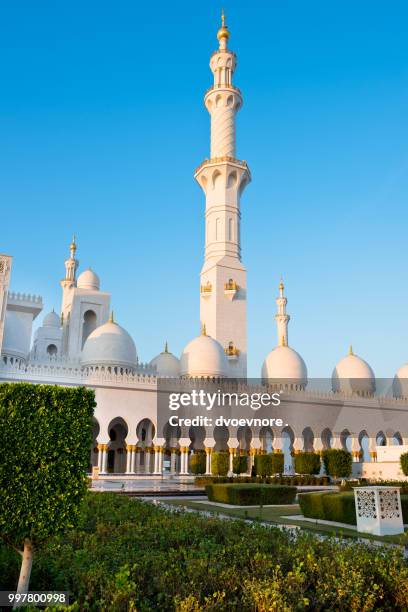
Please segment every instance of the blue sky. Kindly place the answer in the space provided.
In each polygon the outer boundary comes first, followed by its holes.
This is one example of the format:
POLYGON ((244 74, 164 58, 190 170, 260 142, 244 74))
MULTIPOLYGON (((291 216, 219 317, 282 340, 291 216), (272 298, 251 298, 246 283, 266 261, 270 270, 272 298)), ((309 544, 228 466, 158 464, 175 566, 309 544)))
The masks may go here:
MULTIPOLYGON (((203 106, 203 93, 212 83, 207 61, 215 47, 221 5, 217 2, 61 2, 2 2, 0 25, 0 251, 14 255, 12 289, 42 294, 47 310, 61 307, 59 282, 72 232, 78 235, 80 267, 92 266, 101 277, 103 289, 111 291, 117 320, 133 335, 142 361, 151 359, 167 341, 176 355, 199 330, 199 271, 202 263, 204 197, 193 179, 193 170, 209 153, 209 117, 203 106)), ((263 358, 276 343, 275 302, 280 273, 284 275, 288 298, 290 344, 303 355, 311 376, 327 376, 352 342, 356 353, 369 361, 378 376, 389 376, 408 359, 407 207, 408 203, 408 48, 406 32, 407 2, 243 2, 223 2, 231 34, 230 47, 239 54, 235 82, 243 91, 244 105, 238 117, 238 156, 249 162, 253 179, 242 200, 242 256, 248 270, 249 374, 257 377, 263 358)))

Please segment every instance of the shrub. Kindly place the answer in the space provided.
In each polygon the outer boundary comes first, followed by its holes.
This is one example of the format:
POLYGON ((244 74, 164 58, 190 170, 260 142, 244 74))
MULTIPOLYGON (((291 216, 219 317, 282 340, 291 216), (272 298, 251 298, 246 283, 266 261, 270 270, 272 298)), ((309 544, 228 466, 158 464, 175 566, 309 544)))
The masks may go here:
POLYGON ((273 474, 282 473, 284 469, 284 457, 283 453, 268 453, 270 454, 256 455, 255 458, 255 470, 257 476, 270 476, 273 474))
MULTIPOLYGON (((280 610, 358 611, 371 612, 383 610, 402 612, 408 610, 408 566, 402 551, 395 548, 381 547, 331 538, 321 538, 301 530, 295 536, 288 531, 237 520, 224 520, 181 511, 171 512, 161 507, 124 496, 104 493, 89 493, 82 508, 79 526, 62 536, 55 536, 39 548, 33 570, 31 591, 69 590, 72 610, 104 611, 139 610, 157 610, 161 612, 224 611, 280 610)), ((12 590, 18 573, 18 555, 10 548, 4 556, 0 547, 0 573, 2 590, 12 590)))
MULTIPOLYGON (((303 493, 299 494, 298 499, 300 507, 304 516, 308 518, 322 519, 332 521, 356 525, 356 518, 354 492, 345 492, 337 493, 325 492, 321 493, 303 493)), ((408 522, 408 495, 401 495, 401 503, 404 524, 408 522)))
POLYGON ((350 477, 352 470, 352 456, 350 452, 342 449, 327 449, 323 451, 323 461, 325 470, 327 474, 335 478, 339 478, 350 477))
POLYGON ((400 462, 402 470, 405 476, 408 476, 408 452, 406 453, 401 454, 400 458, 400 462))
POLYGON ((212 501, 236 505, 284 504, 292 504, 296 495, 296 488, 280 485, 246 484, 214 484, 206 486, 206 492, 209 500, 212 501))
POLYGON ((273 475, 275 476, 267 476, 263 477, 259 476, 205 476, 196 476, 194 483, 197 486, 204 486, 208 484, 219 483, 247 483, 282 484, 290 486, 296 485, 299 486, 305 485, 324 486, 331 484, 328 476, 299 475, 295 476, 273 475))
POLYGON ((206 468, 206 456, 205 452, 200 451, 194 453, 190 458, 189 465, 191 472, 196 475, 205 474, 206 468))
POLYGON ((226 476, 228 472, 229 468, 229 453, 222 451, 217 451, 212 453, 211 462, 211 470, 213 475, 218 476, 226 476))
POLYGON ((24 549, 17 591, 21 593, 28 591, 34 548, 52 536, 73 527, 79 514, 79 506, 87 490, 87 472, 92 436, 92 417, 95 404, 94 392, 83 387, 67 388, 51 385, 39 385, 23 383, 6 383, 0 385, 0 446, 2 454, 0 465, 0 488, 2 500, 0 518, 0 538, 19 549, 24 549))
POLYGON ((246 473, 248 470, 248 457, 244 455, 238 455, 233 457, 233 473, 238 475, 242 473, 246 473))
POLYGON ((301 474, 312 475, 316 475, 320 473, 321 462, 319 454, 312 452, 302 452, 294 454, 294 465, 296 473, 301 474))

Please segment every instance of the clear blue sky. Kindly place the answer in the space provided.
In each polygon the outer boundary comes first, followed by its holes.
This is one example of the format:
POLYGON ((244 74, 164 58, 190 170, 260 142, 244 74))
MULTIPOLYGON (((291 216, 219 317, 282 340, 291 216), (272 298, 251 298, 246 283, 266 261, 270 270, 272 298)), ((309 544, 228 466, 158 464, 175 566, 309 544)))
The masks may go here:
MULTIPOLYGON (((42 294, 47 310, 60 307, 59 281, 72 232, 78 233, 80 267, 92 266, 101 277, 103 289, 111 291, 117 319, 134 337, 141 360, 149 360, 162 349, 165 338, 176 355, 199 330, 199 271, 202 263, 204 197, 193 179, 193 170, 209 153, 209 119, 201 98, 211 82, 208 60, 215 47, 221 4, 217 2, 55 2, 3 2, 0 24, 0 251, 14 255, 12 289, 42 294)), ((274 301, 281 272, 284 276, 289 302, 289 343, 304 356, 311 376, 327 376, 352 341, 356 353, 367 359, 378 376, 390 376, 408 357, 407 209, 408 205, 408 8, 406 2, 353 1, 333 2, 251 2, 231 0, 224 3, 231 34, 230 47, 239 54, 235 83, 243 90, 244 106, 238 117, 238 155, 249 162, 253 180, 243 197, 242 255, 248 270, 249 373, 257 376, 263 359, 276 343, 274 301)))

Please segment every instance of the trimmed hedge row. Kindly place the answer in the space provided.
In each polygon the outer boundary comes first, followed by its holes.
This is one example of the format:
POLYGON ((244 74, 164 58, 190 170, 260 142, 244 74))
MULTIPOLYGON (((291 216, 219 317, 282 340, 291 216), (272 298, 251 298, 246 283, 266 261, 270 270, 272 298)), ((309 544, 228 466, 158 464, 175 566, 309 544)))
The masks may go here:
POLYGON ((226 476, 229 470, 229 453, 222 451, 217 451, 212 453, 211 460, 211 470, 213 475, 218 476, 226 476))
POLYGON ((284 457, 283 453, 270 453, 262 455, 255 455, 255 463, 254 461, 255 471, 257 476, 270 476, 274 474, 281 474, 284 470, 284 457))
POLYGON ((233 457, 233 473, 236 474, 246 473, 248 470, 248 457, 244 455, 238 455, 233 457))
POLYGON ((391 486, 400 487, 400 495, 408 495, 408 481, 390 480, 371 480, 364 478, 346 481, 341 485, 340 490, 343 491, 352 491, 355 487, 368 486, 391 486))
POLYGON ((400 462, 401 468, 405 476, 408 476, 408 453, 402 453, 400 457, 400 462))
POLYGON ((322 456, 324 466, 326 474, 335 478, 346 478, 350 476, 352 472, 352 456, 350 452, 342 449, 327 449, 323 451, 322 456))
POLYGON ((321 486, 325 486, 330 484, 330 479, 326 476, 322 476, 316 477, 312 475, 297 475, 295 476, 249 477, 250 476, 230 477, 200 476, 195 478, 194 484, 197 486, 204 486, 208 484, 236 483, 241 484, 245 483, 266 484, 276 484, 292 486, 312 485, 321 486))
POLYGON ((196 475, 205 474, 206 468, 206 456, 205 452, 196 452, 191 455, 189 462, 189 466, 192 473, 196 475))
POLYGON ((206 493, 210 501, 225 503, 233 505, 289 504, 293 503, 296 496, 296 488, 282 485, 244 484, 212 484, 206 486, 206 493))
MULTIPOLYGON (((298 501, 303 514, 307 518, 312 518, 356 525, 356 518, 354 492, 346 492, 336 493, 324 492, 322 493, 301 493, 298 497, 298 501)), ((408 495, 401 495, 401 503, 404 523, 408 523, 408 495)))

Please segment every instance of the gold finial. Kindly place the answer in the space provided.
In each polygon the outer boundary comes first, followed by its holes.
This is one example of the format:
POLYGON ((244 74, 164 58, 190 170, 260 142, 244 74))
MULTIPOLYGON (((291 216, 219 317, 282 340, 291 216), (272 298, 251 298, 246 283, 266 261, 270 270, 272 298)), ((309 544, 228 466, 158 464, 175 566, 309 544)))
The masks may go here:
POLYGON ((218 30, 217 37, 220 42, 223 40, 225 41, 225 45, 223 46, 220 44, 220 48, 225 49, 226 47, 226 41, 228 41, 230 34, 228 30, 228 28, 225 22, 225 14, 223 9, 222 8, 221 19, 221 28, 218 30))
POLYGON ((354 355, 352 345, 350 345, 349 350, 349 355, 354 355))
POLYGON ((282 336, 282 341, 281 346, 285 347, 286 345, 286 343, 285 336, 282 336))
POLYGON ((205 322, 202 326, 201 335, 205 336, 207 335, 206 331, 206 327, 205 322))
POLYGON ((115 323, 114 318, 114 314, 113 309, 110 314, 109 321, 111 323, 115 323))
POLYGON ((280 278, 279 290, 282 291, 284 290, 284 284, 282 274, 280 278))
POLYGON ((169 352, 168 349, 168 343, 166 340, 164 348, 164 353, 168 353, 169 352))
POLYGON ((70 246, 71 255, 74 255, 76 251, 77 246, 76 245, 76 235, 74 234, 72 238, 72 240, 70 246))

